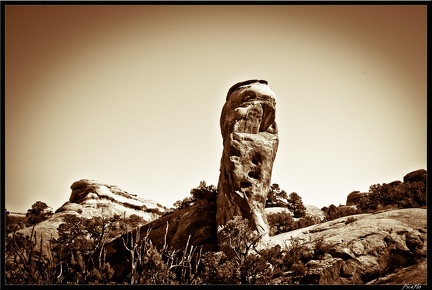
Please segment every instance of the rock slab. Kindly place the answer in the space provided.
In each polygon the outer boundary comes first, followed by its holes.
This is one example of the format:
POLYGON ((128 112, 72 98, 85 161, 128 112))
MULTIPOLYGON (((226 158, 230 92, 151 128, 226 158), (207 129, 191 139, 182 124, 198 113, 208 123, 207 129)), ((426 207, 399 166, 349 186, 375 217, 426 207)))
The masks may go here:
MULTIPOLYGON (((283 247, 291 247, 294 240, 298 240, 306 253, 306 249, 312 253, 306 265, 306 272, 299 283, 306 284, 364 284, 369 283, 378 284, 377 279, 384 283, 383 277, 395 273, 401 269, 413 266, 427 257, 427 209, 419 208, 409 208, 381 212, 372 214, 361 214, 345 217, 285 233, 271 237, 268 246, 277 244, 283 247)), ((404 281, 404 284, 414 284, 419 281, 426 281, 426 271, 423 275, 399 277, 398 281, 404 281)))

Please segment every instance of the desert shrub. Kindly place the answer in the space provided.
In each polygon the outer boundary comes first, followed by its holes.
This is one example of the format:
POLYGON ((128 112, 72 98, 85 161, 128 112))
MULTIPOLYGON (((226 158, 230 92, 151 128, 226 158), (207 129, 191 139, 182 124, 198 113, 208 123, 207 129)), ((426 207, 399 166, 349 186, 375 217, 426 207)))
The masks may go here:
POLYGON ((100 217, 95 217, 91 219, 86 219, 72 214, 64 216, 64 222, 58 226, 58 237, 45 242, 40 234, 34 231, 34 225, 29 236, 14 232, 12 235, 8 235, 6 243, 6 283, 11 284, 108 284, 114 272, 109 263, 105 262, 104 245, 108 239, 111 226, 118 217, 107 219, 100 217))
MULTIPOLYGON (((363 211, 359 208, 354 207, 350 206, 340 205, 337 207, 332 204, 328 207, 324 207, 321 209, 324 213, 325 215, 325 219, 328 221, 336 219, 341 217, 358 214, 362 212, 363 211)), ((360 196, 359 198, 359 202, 364 202, 362 201, 366 198, 364 196, 360 196)))
POLYGON ((185 197, 183 200, 179 200, 174 203, 173 202, 174 211, 177 210, 185 208, 191 206, 196 200, 191 196, 187 196, 189 197, 185 197))
POLYGON ((104 244, 107 240, 110 225, 120 217, 118 216, 108 220, 101 217, 96 217, 89 219, 71 214, 65 216, 63 223, 59 225, 58 230, 59 237, 51 239, 51 250, 53 261, 56 266, 56 283, 69 284, 89 284, 94 282, 95 277, 102 281, 107 280, 112 271, 102 259, 103 248, 104 244), (99 265, 100 278, 96 271, 92 271, 95 265, 99 265), (102 277, 102 272, 108 277, 102 277))
MULTIPOLYGON (((239 284, 264 284, 269 282, 273 274, 273 270, 269 268, 266 260, 259 253, 257 246, 261 236, 257 231, 250 229, 248 220, 237 216, 228 221, 224 227, 218 230, 218 234, 222 237, 220 246, 224 253, 218 256, 224 258, 224 255, 228 255, 229 259, 225 268, 232 268, 237 269, 226 277, 220 277, 219 283, 224 281, 239 284)), ((211 272, 215 272, 214 268, 211 272)))
POLYGON ((85 278, 88 282, 88 284, 115 284, 111 281, 111 277, 114 275, 114 271, 111 267, 109 263, 104 263, 101 269, 99 269, 95 267, 90 270, 85 278))
POLYGON ((293 192, 289 195, 288 202, 288 209, 289 209, 294 213, 294 217, 299 218, 304 217, 305 215, 306 209, 304 205, 303 204, 302 199, 297 193, 293 192))
POLYGON ((205 199, 211 201, 212 201, 216 200, 217 190, 217 188, 213 185, 209 185, 208 187, 205 181, 201 181, 198 187, 191 189, 190 193, 192 197, 196 200, 205 199))
POLYGON ((195 201, 200 200, 204 199, 210 201, 215 201, 216 199, 217 193, 217 189, 218 188, 213 185, 209 185, 208 187, 205 181, 201 181, 198 187, 191 189, 190 194, 191 195, 186 197, 182 200, 177 200, 173 205, 173 211, 185 208, 191 206, 195 201))
POLYGON ((115 216, 115 219, 116 223, 112 224, 111 229, 110 235, 114 236, 118 236, 122 233, 124 233, 137 228, 147 223, 143 218, 135 214, 133 214, 128 217, 127 218, 124 214, 121 220, 119 216, 115 216))
POLYGON ((254 254, 249 254, 246 258, 244 263, 241 268, 242 276, 242 284, 267 284, 271 282, 273 278, 274 273, 273 272, 273 268, 269 267, 269 262, 260 255, 254 254))
POLYGON ((270 214, 267 216, 267 220, 269 224, 269 227, 274 230, 272 230, 272 235, 276 235, 281 233, 290 231, 296 229, 297 227, 296 223, 291 215, 291 214, 284 212, 280 212, 278 213, 270 214))
POLYGON ((371 212, 384 209, 422 207, 426 206, 426 197, 427 193, 425 180, 407 179, 405 182, 395 181, 388 184, 384 183, 371 185, 368 193, 362 195, 358 202, 358 208, 360 208, 362 212, 371 212))
POLYGON ((31 226, 36 224, 47 219, 51 216, 53 215, 53 211, 51 207, 49 207, 46 203, 39 201, 38 201, 32 205, 31 209, 28 210, 26 214, 27 219, 26 222, 26 226, 31 226))
POLYGON ((349 224, 354 222, 357 221, 357 218, 353 217, 349 217, 345 222, 345 224, 349 224))
POLYGON ((301 228, 307 227, 316 224, 320 223, 320 219, 309 216, 306 216, 297 220, 297 222, 289 213, 283 212, 275 213, 267 215, 267 220, 269 224, 270 230, 270 235, 276 235, 282 233, 287 232, 301 228))
POLYGON ((286 249, 282 249, 280 245, 277 245, 270 248, 261 250, 260 253, 264 260, 271 264, 273 268, 273 276, 276 277, 280 276, 284 273, 283 272, 288 270, 288 269, 284 263, 284 258, 287 253, 286 249))
POLYGON ((24 216, 18 216, 11 214, 8 212, 6 212, 5 221, 6 221, 6 225, 5 230, 6 234, 8 234, 18 230, 22 229, 26 227, 26 222, 27 218, 24 216))
POLYGON ((319 237, 319 238, 315 240, 314 251, 314 258, 316 258, 320 259, 322 256, 324 254, 329 252, 331 246, 324 241, 323 237, 319 237))
POLYGON ((357 203, 357 207, 361 209, 364 212, 373 212, 377 210, 400 208, 426 207, 426 197, 427 193, 426 186, 426 170, 421 170, 417 172, 411 172, 404 177, 404 182, 398 181, 394 181, 390 183, 376 184, 370 185, 368 194, 363 194, 357 203))
POLYGON ((201 282, 204 284, 238 284, 240 280, 240 274, 239 270, 237 263, 233 260, 228 258, 225 253, 220 251, 218 252, 208 252, 203 256, 202 263, 204 269, 201 275, 201 282))
POLYGON ((191 245, 187 242, 184 250, 171 250, 165 245, 160 249, 156 248, 148 237, 149 232, 142 238, 138 229, 131 232, 133 222, 140 223, 140 217, 121 218, 117 216, 110 218, 97 217, 90 219, 68 214, 58 228, 59 238, 51 239, 48 251, 42 255, 42 243, 36 242, 36 232, 30 237, 17 234, 8 237, 6 261, 6 275, 8 284, 138 284, 272 284, 276 278, 285 283, 298 283, 300 276, 306 271, 304 265, 309 249, 295 239, 288 248, 283 249, 279 246, 258 251, 257 244, 261 237, 258 232, 250 229, 247 220, 237 216, 218 231, 223 238, 220 246, 227 251, 201 253, 201 248, 191 245), (124 248, 128 254, 129 272, 124 280, 113 280, 114 270, 105 259, 106 250, 104 246, 113 233, 119 234, 122 230, 124 232, 122 239, 124 248), (294 276, 286 278, 285 271, 290 271, 294 276))
POLYGON ((297 228, 304 228, 312 225, 317 224, 321 222, 319 218, 314 217, 310 216, 306 216, 302 218, 300 218, 297 222, 297 228))
POLYGON ((266 205, 264 206, 269 207, 287 207, 288 205, 288 196, 286 192, 280 188, 278 184, 272 184, 269 191, 267 195, 266 205))
POLYGON ((299 238, 292 238, 289 247, 287 247, 288 250, 284 260, 285 265, 289 268, 291 268, 294 263, 298 262, 302 262, 302 261, 305 257, 309 256, 309 250, 306 245, 306 244, 302 242, 299 238))
POLYGON ((14 231, 11 235, 6 235, 5 254, 5 284, 45 284, 50 282, 53 276, 50 265, 50 261, 43 254, 42 242, 37 242, 37 234, 34 230, 34 225, 29 236, 14 231))
POLYGON ((140 239, 140 231, 136 230, 135 232, 126 233, 125 237, 122 238, 124 248, 129 252, 130 256, 129 260, 131 264, 131 270, 127 277, 127 281, 122 281, 129 284, 175 284, 175 273, 170 268, 168 264, 164 261, 162 252, 155 248, 152 243, 148 238, 148 234, 144 237, 140 239))
POLYGON ((278 184, 272 184, 268 193, 266 201, 266 207, 285 207, 289 209, 293 213, 295 218, 300 218, 305 216, 306 209, 302 201, 302 198, 295 192, 293 192, 288 196, 286 192, 280 188, 278 184))

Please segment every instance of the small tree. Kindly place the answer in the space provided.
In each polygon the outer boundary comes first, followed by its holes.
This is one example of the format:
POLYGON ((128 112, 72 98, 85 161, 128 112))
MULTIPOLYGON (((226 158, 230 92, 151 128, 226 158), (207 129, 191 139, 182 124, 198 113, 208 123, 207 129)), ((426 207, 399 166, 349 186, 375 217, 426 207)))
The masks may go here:
POLYGON ((278 212, 280 213, 269 214, 267 217, 268 222, 271 230, 271 235, 276 235, 285 232, 291 231, 296 229, 296 223, 291 215, 291 214, 284 212, 278 212))
POLYGON ((53 211, 51 207, 49 207, 46 203, 39 201, 38 201, 32 205, 31 209, 28 210, 26 214, 27 219, 26 226, 31 226, 36 224, 47 219, 53 215, 53 211))
POLYGON ((111 218, 99 217, 88 219, 71 214, 64 216, 64 222, 59 225, 58 229, 59 238, 51 240, 52 257, 57 269, 57 279, 56 283, 80 284, 97 283, 102 283, 108 281, 114 273, 109 264, 104 261, 105 254, 104 247, 110 236, 109 234, 121 217, 118 214, 111 218))
POLYGON ((266 203, 266 207, 278 207, 276 206, 283 207, 287 207, 287 201, 288 197, 286 192, 279 187, 279 185, 274 183, 270 187, 270 189, 268 193, 266 203))
POLYGON ((186 197, 182 200, 179 200, 174 203, 173 204, 174 210, 182 209, 190 206, 195 202, 199 200, 203 200, 204 199, 210 201, 214 201, 216 200, 217 192, 217 188, 213 185, 209 185, 208 187, 205 181, 200 181, 200 182, 199 186, 190 190, 190 196, 186 197))
POLYGON ((268 282, 272 275, 272 271, 268 266, 263 258, 259 254, 257 246, 261 236, 257 231, 253 231, 249 226, 248 220, 236 215, 232 220, 228 221, 223 228, 219 229, 219 233, 222 237, 222 241, 220 245, 223 250, 228 253, 228 256, 232 256, 232 261, 239 276, 237 281, 241 284, 264 283, 268 282))
POLYGON ((304 205, 303 204, 302 199, 296 192, 292 192, 289 196, 288 201, 289 203, 288 208, 294 213, 294 217, 298 218, 303 217, 304 217, 306 213, 306 209, 304 205))
POLYGON ((195 188, 190 191, 190 193, 195 200, 205 199, 208 200, 215 200, 216 198, 217 192, 217 188, 213 185, 211 185, 207 186, 205 181, 201 181, 198 187, 195 188))

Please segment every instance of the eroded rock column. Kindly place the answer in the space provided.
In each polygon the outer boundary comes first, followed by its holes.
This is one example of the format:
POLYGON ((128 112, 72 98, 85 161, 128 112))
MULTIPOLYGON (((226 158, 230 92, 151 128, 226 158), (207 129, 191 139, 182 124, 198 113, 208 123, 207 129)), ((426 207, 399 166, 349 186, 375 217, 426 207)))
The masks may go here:
POLYGON ((220 123, 223 140, 223 149, 218 186, 216 221, 218 228, 224 225, 235 216, 241 216, 248 219, 250 227, 262 234, 264 238, 268 238, 268 224, 264 212, 265 204, 270 187, 272 169, 278 146, 277 126, 275 120, 275 108, 276 102, 274 93, 269 87, 267 81, 261 80, 251 80, 238 83, 229 89, 221 114, 220 123))

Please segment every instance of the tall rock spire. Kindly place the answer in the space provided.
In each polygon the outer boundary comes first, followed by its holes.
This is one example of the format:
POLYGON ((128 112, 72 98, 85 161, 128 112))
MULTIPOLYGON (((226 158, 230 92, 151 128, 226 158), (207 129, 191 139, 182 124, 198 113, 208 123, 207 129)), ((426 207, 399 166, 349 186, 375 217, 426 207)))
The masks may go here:
POLYGON ((221 114, 220 123, 223 140, 223 151, 221 161, 218 188, 216 221, 218 228, 222 227, 235 216, 240 216, 248 219, 251 228, 258 231, 264 238, 268 238, 269 228, 264 212, 265 204, 270 187, 272 169, 278 146, 278 132, 275 120, 275 95, 268 85, 267 81, 255 79, 237 83, 229 89, 221 114))

